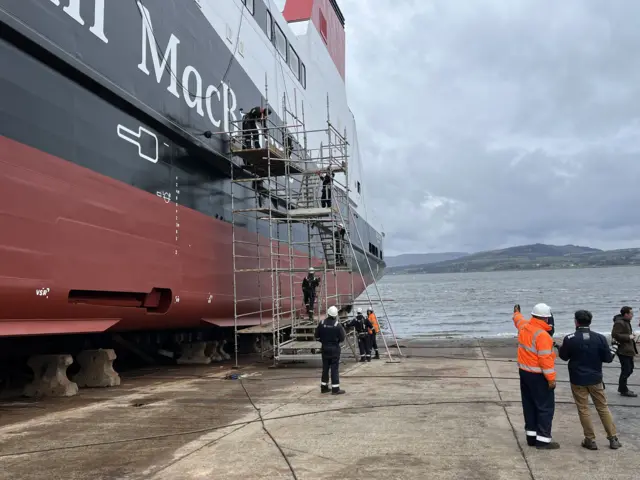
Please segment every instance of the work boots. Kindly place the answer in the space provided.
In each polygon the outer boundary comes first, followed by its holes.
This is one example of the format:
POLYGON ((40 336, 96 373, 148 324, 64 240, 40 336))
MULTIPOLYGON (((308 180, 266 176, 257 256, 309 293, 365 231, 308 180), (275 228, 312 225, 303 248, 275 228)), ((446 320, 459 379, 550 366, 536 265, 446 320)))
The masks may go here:
POLYGON ((376 350, 375 354, 374 359, 380 359, 379 352, 376 350))
POLYGON ((608 438, 610 445, 610 449, 617 449, 621 447, 621 445, 616 435, 608 438))
POLYGON ((326 385, 321 385, 321 393, 326 393, 330 392, 331 389, 326 385))
POLYGON ((598 448, 596 444, 595 440, 589 439, 590 438, 585 438, 582 443, 581 446, 587 449, 592 450, 597 450, 598 448))
POLYGON ((561 447, 558 443, 553 441, 549 442, 544 442, 536 441, 536 447, 537 449, 546 450, 558 449, 561 447))
POLYGON ((629 390, 625 392, 620 392, 618 393, 622 396, 629 397, 637 397, 638 395, 632 391, 629 390))
POLYGON ((338 387, 332 387, 332 395, 334 395, 345 394, 346 392, 338 387))

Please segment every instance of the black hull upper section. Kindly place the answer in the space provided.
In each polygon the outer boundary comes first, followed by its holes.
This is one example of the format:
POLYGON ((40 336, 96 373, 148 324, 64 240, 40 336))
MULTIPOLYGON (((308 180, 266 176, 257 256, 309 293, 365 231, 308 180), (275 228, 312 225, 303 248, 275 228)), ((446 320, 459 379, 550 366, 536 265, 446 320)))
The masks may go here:
MULTIPOLYGON (((100 10, 101 0, 66 1, 59 5, 53 0, 3 0, 0 10, 0 65, 11 65, 9 69, 0 69, 0 134, 175 202, 179 193, 179 204, 215 218, 231 221, 230 162, 219 153, 227 150, 225 139, 215 133, 229 128, 228 119, 232 121, 240 108, 248 109, 261 103, 261 94, 243 69, 232 60, 231 53, 193 1, 159 0, 139 6, 132 0, 109 2, 100 10), (162 62, 163 53, 167 55, 167 63, 172 69, 156 70, 154 63, 162 62), (141 149, 123 138, 140 135, 141 149), (196 102, 192 94, 198 90, 209 97, 196 102), (64 3, 80 6, 78 11, 65 12, 64 3), (181 86, 184 70, 191 72, 181 86), (208 131, 215 132, 211 139, 202 134, 208 131), (202 78, 200 89, 195 78, 202 78), (82 17, 84 26, 74 19, 82 17), (152 36, 144 24, 153 28, 152 36)), ((351 234, 355 248, 362 254, 369 251, 369 243, 379 246, 378 233, 363 219, 355 217, 362 244, 352 223, 351 234)), ((253 204, 254 194, 250 190, 234 188, 236 208, 253 204)), ((243 218, 245 228, 269 237, 269 229, 266 223, 243 218)), ((304 242, 307 238, 307 227, 295 225, 293 241, 304 242)), ((367 253, 377 277, 383 273, 384 261, 367 253)), ((283 242, 289 238, 283 225, 278 236, 283 242)), ((363 255, 358 255, 364 274, 367 270, 363 255)))

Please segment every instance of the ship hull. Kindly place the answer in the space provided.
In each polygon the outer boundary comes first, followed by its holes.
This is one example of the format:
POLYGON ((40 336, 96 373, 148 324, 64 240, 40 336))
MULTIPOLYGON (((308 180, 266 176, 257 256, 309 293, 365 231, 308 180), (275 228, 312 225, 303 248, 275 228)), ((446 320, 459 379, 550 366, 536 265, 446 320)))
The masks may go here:
MULTIPOLYGON (((280 269, 286 269, 288 241, 296 242, 296 269, 323 265, 322 249, 305 247, 309 234, 306 225, 294 225, 291 239, 284 226, 271 231, 267 222, 246 218, 232 223, 232 208, 255 208, 255 191, 232 189, 227 146, 222 135, 204 136, 220 119, 219 129, 227 128, 231 108, 260 104, 260 93, 243 70, 234 63, 226 75, 226 61, 203 62, 201 58, 218 58, 227 46, 204 22, 201 12, 194 11, 189 24, 169 12, 181 2, 150 3, 155 34, 176 47, 171 57, 189 65, 199 64, 205 78, 227 78, 218 85, 223 97, 210 97, 203 113, 187 103, 187 94, 171 95, 173 76, 165 72, 161 84, 153 80, 155 44, 145 32, 145 21, 132 2, 121 5, 110 2, 103 19, 109 33, 119 24, 120 31, 106 43, 70 16, 69 10, 48 2, 7 0, 0 9, 0 65, 11 65, 0 72, 0 337, 76 333, 159 330, 256 325, 270 320, 272 282, 270 272, 237 274, 234 295, 233 237, 236 245, 236 269, 266 268, 271 254, 270 241, 281 254, 280 269), (171 35, 174 25, 180 38, 187 38, 195 27, 208 41, 192 41, 190 49, 171 35)), ((355 252, 353 269, 321 280, 340 306, 348 306, 384 269, 384 262, 370 253, 377 234, 364 219, 356 216, 349 221, 355 252)), ((282 310, 290 310, 291 287, 295 288, 293 309, 302 309, 299 273, 292 279, 279 274, 282 310)))
MULTIPOLYGON (((4 137, 0 137, 0 224, 3 234, 0 244, 0 297, 3 307, 0 313, 0 336, 112 331, 196 328, 211 324, 224 327, 234 325, 232 225, 187 208, 179 208, 180 234, 176 245, 173 207, 170 212, 164 199, 4 137)), ((271 301, 271 278, 269 273, 246 272, 237 275, 237 289, 238 326, 254 325, 270 320, 267 303, 271 301), (257 312, 263 309, 262 319, 257 312)), ((246 269, 265 267, 257 264, 258 248, 265 264, 269 255, 269 239, 241 228, 236 228, 237 239, 256 245, 243 244, 244 264, 236 267, 246 269)), ((336 293, 336 281, 343 305, 352 303, 352 288, 356 297, 373 278, 339 271, 336 277, 325 278, 331 296, 336 293)), ((283 309, 289 310, 290 282, 288 276, 281 274, 283 309)), ((302 310, 301 294, 295 293, 295 308, 302 310)), ((295 289, 304 274, 294 275, 295 289)), ((298 268, 304 268, 309 260, 301 258, 298 268)), ((279 244, 282 255, 287 253, 287 245, 279 244)), ((313 259, 314 263, 321 268, 322 259, 313 259)))

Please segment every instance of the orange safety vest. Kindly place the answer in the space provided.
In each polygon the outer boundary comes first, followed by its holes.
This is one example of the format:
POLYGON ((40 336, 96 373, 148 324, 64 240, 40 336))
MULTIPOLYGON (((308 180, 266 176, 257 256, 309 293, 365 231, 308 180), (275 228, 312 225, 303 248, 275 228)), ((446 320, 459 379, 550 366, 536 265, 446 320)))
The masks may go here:
MULTIPOLYGON (((376 314, 372 312, 369 316, 369 319, 373 326, 373 330, 377 333, 379 332, 379 324, 375 315, 376 314)), ((370 329, 369 333, 373 333, 370 328, 369 331, 370 329)))
POLYGON ((514 312, 512 320, 517 330, 519 330, 528 322, 522 314, 521 312, 514 312))
POLYGON ((536 373, 542 373, 548 381, 552 381, 556 380, 555 361, 556 356, 553 347, 553 341, 551 337, 548 333, 552 327, 542 320, 533 317, 521 327, 518 336, 518 365, 520 370, 536 373))

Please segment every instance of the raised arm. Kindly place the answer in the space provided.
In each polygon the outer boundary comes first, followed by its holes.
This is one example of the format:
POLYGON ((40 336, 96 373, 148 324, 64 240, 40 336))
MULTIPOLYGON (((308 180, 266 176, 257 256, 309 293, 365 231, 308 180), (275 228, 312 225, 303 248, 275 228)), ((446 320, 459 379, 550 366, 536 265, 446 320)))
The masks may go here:
POLYGON ((513 320, 514 325, 518 331, 525 324, 527 320, 525 318, 521 313, 520 311, 515 311, 512 318, 513 320))

